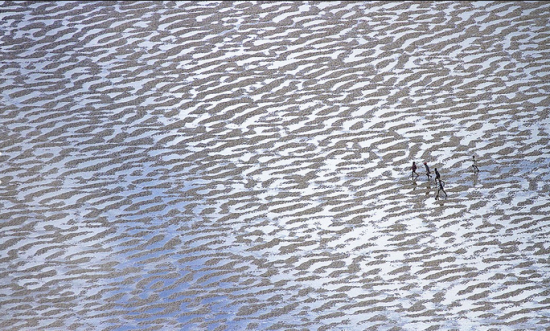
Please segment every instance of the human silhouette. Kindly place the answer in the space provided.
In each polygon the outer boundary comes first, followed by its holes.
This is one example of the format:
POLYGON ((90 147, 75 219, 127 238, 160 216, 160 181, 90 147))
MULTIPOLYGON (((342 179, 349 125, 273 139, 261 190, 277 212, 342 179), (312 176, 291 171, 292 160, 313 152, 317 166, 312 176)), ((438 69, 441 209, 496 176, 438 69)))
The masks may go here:
POLYGON ((472 168, 474 172, 474 173, 478 173, 480 171, 478 167, 477 168, 477 163, 475 157, 476 156, 472 156, 473 164, 472 163, 472 168))
POLYGON ((441 181, 440 173, 438 172, 437 168, 434 168, 435 176, 436 174, 435 179, 436 184, 438 180, 441 181))
POLYGON ((417 166, 414 160, 413 162, 412 162, 411 171, 412 169, 411 177, 415 176, 417 177, 419 176, 417 172, 416 174, 417 166))
POLYGON ((436 196, 436 200, 439 199, 439 196, 441 190, 445 195, 446 198, 447 196, 447 194, 444 189, 444 182, 440 180, 439 179, 438 186, 438 190, 436 196))
POLYGON ((428 180, 431 179, 431 174, 428 164, 427 166, 427 162, 424 162, 424 165, 426 170, 426 174, 428 178, 428 180))

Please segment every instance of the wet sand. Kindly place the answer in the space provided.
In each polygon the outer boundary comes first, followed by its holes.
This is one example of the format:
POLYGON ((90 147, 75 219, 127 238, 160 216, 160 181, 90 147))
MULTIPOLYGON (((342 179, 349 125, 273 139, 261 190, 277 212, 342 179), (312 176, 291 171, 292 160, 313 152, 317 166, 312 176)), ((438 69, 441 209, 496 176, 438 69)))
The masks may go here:
POLYGON ((0 146, 0 329, 20 330, 546 330, 550 325, 550 216, 549 79, 550 4, 546 2, 314 2, 121 2, 2 3, 0 146), (440 171, 448 195, 436 199, 437 185, 424 174, 423 161, 440 171), (410 164, 417 162, 419 177, 411 180, 410 164), (471 171, 474 154, 480 173, 471 171))

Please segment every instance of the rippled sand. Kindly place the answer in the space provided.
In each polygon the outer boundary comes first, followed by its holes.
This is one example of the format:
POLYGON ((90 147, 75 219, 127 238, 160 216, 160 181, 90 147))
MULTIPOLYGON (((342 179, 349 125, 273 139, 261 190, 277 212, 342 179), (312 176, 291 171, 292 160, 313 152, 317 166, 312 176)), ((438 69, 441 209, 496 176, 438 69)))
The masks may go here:
POLYGON ((543 330, 550 328, 550 47, 550 2, 531 2, 1 2, 0 7, 0 135, 0 329, 7 330, 543 330), (437 185, 424 174, 423 161, 440 172, 447 194, 437 197, 437 185), (411 180, 410 166, 415 160, 421 176, 411 180), (480 173, 471 171, 475 155, 480 173))

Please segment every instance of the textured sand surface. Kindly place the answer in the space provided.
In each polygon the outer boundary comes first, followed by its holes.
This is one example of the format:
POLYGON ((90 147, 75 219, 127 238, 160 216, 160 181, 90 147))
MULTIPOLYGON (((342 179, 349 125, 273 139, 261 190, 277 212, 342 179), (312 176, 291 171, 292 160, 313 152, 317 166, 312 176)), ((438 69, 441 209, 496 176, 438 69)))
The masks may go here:
POLYGON ((550 326, 550 2, 331 2, 1 2, 0 12, 0 330, 547 330, 550 326), (438 196, 436 183, 424 175, 423 161, 440 171, 447 194, 438 196), (410 166, 415 160, 421 176, 411 180, 410 166), (474 154, 480 173, 471 171, 474 154))

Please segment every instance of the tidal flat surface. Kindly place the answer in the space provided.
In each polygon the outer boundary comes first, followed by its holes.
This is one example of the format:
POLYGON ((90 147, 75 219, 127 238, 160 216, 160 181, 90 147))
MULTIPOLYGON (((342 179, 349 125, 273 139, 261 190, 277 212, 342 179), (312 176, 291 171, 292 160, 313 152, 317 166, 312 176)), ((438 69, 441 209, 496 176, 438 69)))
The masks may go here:
POLYGON ((550 322, 550 2, 256 2, 0 2, 0 329, 8 330, 548 330, 550 322), (425 175, 423 161, 440 172, 447 196, 425 175), (411 178, 411 162, 419 164, 418 178, 411 178), (480 171, 473 172, 473 155, 480 171))

